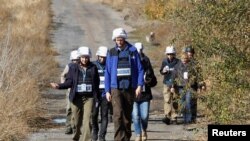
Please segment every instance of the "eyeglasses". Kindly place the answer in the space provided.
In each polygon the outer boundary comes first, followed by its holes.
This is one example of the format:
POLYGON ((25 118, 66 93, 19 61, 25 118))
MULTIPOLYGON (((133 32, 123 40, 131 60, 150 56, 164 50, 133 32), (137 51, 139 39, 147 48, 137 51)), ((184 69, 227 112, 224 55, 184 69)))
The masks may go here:
POLYGON ((166 54, 169 55, 176 55, 172 53, 168 53, 170 54, 166 54))

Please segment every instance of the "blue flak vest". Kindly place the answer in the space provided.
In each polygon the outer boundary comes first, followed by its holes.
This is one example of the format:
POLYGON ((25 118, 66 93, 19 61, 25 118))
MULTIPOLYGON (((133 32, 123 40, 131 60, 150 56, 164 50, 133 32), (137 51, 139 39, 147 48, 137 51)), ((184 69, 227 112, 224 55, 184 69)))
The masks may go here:
POLYGON ((104 78, 105 70, 105 65, 99 64, 101 63, 97 61, 93 63, 97 66, 98 69, 98 72, 100 80, 99 88, 100 90, 104 90, 105 86, 105 76, 104 78))
POLYGON ((125 50, 123 51, 118 51, 118 58, 117 71, 118 85, 118 89, 129 89, 131 86, 131 63, 130 52, 129 50, 125 50))

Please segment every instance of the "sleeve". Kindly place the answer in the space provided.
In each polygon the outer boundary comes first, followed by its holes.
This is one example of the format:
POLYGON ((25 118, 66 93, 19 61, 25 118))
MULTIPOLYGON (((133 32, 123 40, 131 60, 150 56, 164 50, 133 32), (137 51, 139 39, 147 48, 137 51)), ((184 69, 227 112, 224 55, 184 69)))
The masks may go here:
POLYGON ((146 75, 145 84, 149 84, 152 80, 154 76, 155 77, 154 71, 149 58, 147 56, 146 63, 147 67, 146 67, 145 66, 144 70, 146 73, 146 75), (145 67, 146 68, 148 69, 145 70, 145 67), (150 79, 147 79, 148 78, 150 79))
POLYGON ((59 84, 59 89, 66 89, 71 88, 73 84, 74 70, 74 69, 70 67, 68 72, 66 76, 65 82, 59 84))
POLYGON ((164 75, 166 74, 162 72, 164 67, 165 67, 165 64, 163 60, 162 63, 160 70, 160 74, 164 75))
POLYGON ((174 82, 173 82, 175 86, 180 85, 181 78, 183 73, 183 66, 181 65, 183 65, 181 61, 179 61, 177 65, 176 65, 174 70, 173 73, 173 78, 174 82))
POLYGON ((154 71, 149 58, 147 58, 148 74, 150 75, 154 75, 154 71))
POLYGON ((111 71, 110 67, 111 69, 110 64, 111 66, 110 61, 111 63, 110 59, 111 60, 110 54, 109 52, 106 59, 105 74, 105 92, 110 92, 111 90, 110 84, 111 82, 111 75, 110 72, 111 74, 110 70, 111 71))
POLYGON ((69 65, 66 65, 62 73, 61 74, 60 79, 61 83, 64 83, 65 81, 66 76, 69 70, 69 65))

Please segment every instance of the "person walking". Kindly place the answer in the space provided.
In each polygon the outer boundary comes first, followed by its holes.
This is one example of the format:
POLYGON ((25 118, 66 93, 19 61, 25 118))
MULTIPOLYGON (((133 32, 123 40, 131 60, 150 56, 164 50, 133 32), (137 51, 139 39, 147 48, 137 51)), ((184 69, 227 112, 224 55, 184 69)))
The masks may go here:
POLYGON ((100 83, 99 87, 100 93, 102 96, 100 100, 94 102, 93 107, 92 126, 93 124, 92 133, 92 141, 97 141, 99 136, 99 141, 105 141, 105 137, 107 132, 108 120, 108 111, 111 103, 107 101, 106 96, 105 89, 104 91, 105 85, 105 81, 104 83, 105 77, 104 78, 105 71, 105 67, 107 54, 108 52, 108 48, 104 46, 100 46, 97 51, 96 53, 97 59, 94 63, 97 66, 100 79, 100 83), (101 109, 101 120, 100 133, 99 130, 98 119, 99 113, 99 109, 101 109), (98 134, 99 132, 99 135, 98 134))
POLYGON ((151 64, 150 60, 143 52, 143 44, 139 42, 135 43, 135 45, 140 56, 141 61, 144 69, 144 81, 145 83, 142 88, 142 94, 138 97, 136 98, 134 103, 133 105, 133 109, 132 116, 134 128, 136 136, 135 141, 146 141, 147 139, 147 133, 148 121, 149 115, 150 101, 153 97, 152 96, 151 87, 155 86, 157 82, 157 80, 154 74, 154 71, 151 64))
POLYGON ((173 46, 167 46, 165 51, 166 57, 162 62, 161 68, 160 69, 160 73, 164 76, 163 81, 163 88, 164 106, 164 111, 165 117, 161 120, 168 125, 171 123, 171 120, 177 122, 177 107, 178 103, 176 102, 174 98, 175 90, 174 86, 175 72, 176 71, 175 69, 176 65, 181 61, 175 57, 176 55, 175 47, 173 46))
MULTIPOLYGON (((66 129, 65 134, 72 134, 73 132, 74 125, 73 122, 73 118, 72 114, 71 103, 69 99, 70 87, 66 93, 66 104, 67 102, 66 107, 66 129)), ((64 83, 69 70, 69 67, 74 63, 78 63, 79 59, 78 51, 77 50, 73 50, 72 52, 71 50, 70 56, 70 60, 71 62, 65 66, 65 67, 62 73, 61 74, 61 83, 64 83)))
POLYGON ((76 127, 76 129, 73 136, 73 140, 78 141, 91 141, 91 123, 92 109, 94 99, 98 100, 100 96, 99 93, 99 85, 100 81, 97 67, 90 60, 91 56, 91 52, 89 48, 84 46, 78 48, 78 52, 79 54, 80 60, 78 64, 74 64, 70 66, 69 71, 66 78, 66 81, 63 83, 57 84, 59 83, 51 83, 51 87, 58 89, 64 89, 71 88, 69 98, 72 103, 72 112, 74 119, 74 123, 76 127))
POLYGON ((198 98, 197 100, 198 95, 196 95, 200 92, 205 90, 206 89, 206 85, 201 75, 201 68, 198 62, 195 58, 195 51, 193 47, 191 46, 193 45, 189 45, 184 48, 184 53, 186 53, 189 60, 189 66, 197 70, 197 80, 198 85, 196 89, 192 89, 194 90, 193 96, 191 98, 191 107, 192 111, 191 109, 192 115, 192 123, 196 123, 197 113, 197 102, 198 98))
POLYGON ((132 133, 131 129, 132 117, 133 102, 135 97, 139 97, 141 93, 141 89, 144 83, 143 76, 144 72, 139 55, 136 48, 125 39, 127 39, 127 35, 126 31, 122 28, 117 28, 113 30, 112 39, 115 43, 115 47, 111 48, 108 54, 106 63, 105 74, 105 87, 106 97, 108 101, 112 101, 113 109, 114 135, 114 141, 130 141, 132 133))
POLYGON ((192 98, 197 90, 198 88, 198 73, 197 71, 190 60, 190 59, 186 53, 183 53, 181 57, 181 63, 178 64, 177 67, 176 84, 177 84, 178 92, 179 95, 181 100, 181 112, 183 116, 184 122, 184 124, 188 124, 192 122, 193 110, 195 110, 196 109, 192 109, 192 98))

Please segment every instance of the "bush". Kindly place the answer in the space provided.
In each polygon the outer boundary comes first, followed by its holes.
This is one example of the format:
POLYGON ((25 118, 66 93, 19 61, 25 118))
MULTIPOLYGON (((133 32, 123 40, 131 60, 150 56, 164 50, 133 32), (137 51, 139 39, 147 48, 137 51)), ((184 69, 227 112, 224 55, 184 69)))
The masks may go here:
POLYGON ((249 93, 250 89, 250 79, 245 76, 249 76, 250 64, 249 35, 247 31, 249 28, 249 7, 250 2, 246 0, 240 0, 236 1, 230 0, 225 0, 221 1, 204 1, 190 2, 191 7, 188 9, 177 10, 173 17, 179 20, 175 21, 178 25, 186 27, 186 33, 182 34, 183 39, 187 39, 192 40, 192 43, 196 50, 198 59, 202 65, 203 74, 204 78, 208 78, 211 83, 205 99, 203 102, 205 102, 207 109, 207 116, 211 121, 221 123, 244 123, 250 119, 248 112, 249 110, 249 103, 250 97, 249 93))
POLYGON ((49 47, 49 35, 48 31, 50 22, 49 5, 49 0, 38 0, 34 1, 26 0, 18 0, 12 1, 6 0, 2 0, 0 7, 0 52, 0 127, 0 140, 8 141, 15 140, 20 140, 26 135, 30 128, 28 124, 29 121, 34 119, 40 115, 40 92, 45 85, 46 81, 48 81, 54 70, 50 68, 55 68, 56 63, 53 59, 53 53, 49 47))

